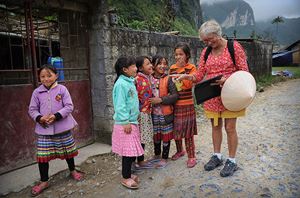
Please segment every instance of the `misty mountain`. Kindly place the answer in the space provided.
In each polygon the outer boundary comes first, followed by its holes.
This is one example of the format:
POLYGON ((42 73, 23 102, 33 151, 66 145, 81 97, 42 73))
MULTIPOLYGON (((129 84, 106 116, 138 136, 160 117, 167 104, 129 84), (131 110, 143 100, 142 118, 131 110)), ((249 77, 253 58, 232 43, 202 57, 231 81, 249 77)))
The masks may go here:
POLYGON ((277 30, 276 24, 272 24, 272 20, 271 20, 264 22, 257 22, 256 25, 256 29, 257 33, 263 37, 265 37, 269 36, 283 45, 288 45, 298 40, 300 40, 300 18, 292 18, 294 19, 283 18, 284 22, 278 24, 278 33, 277 30))
POLYGON ((235 32, 237 38, 248 38, 252 37, 270 40, 277 42, 282 45, 287 45, 292 43, 300 39, 300 18, 292 19, 283 18, 284 23, 278 23, 278 33, 277 31, 276 24, 272 24, 272 19, 264 22, 256 22, 251 6, 246 2, 242 0, 232 0, 230 1, 224 1, 211 4, 201 4, 203 15, 204 21, 210 19, 214 19, 219 22, 223 29, 223 33, 230 37, 233 37, 235 32))
POLYGON ((255 21, 253 11, 250 5, 246 2, 242 0, 233 0, 231 1, 219 2, 212 4, 201 4, 202 8, 203 15, 204 21, 211 19, 214 19, 219 22, 223 29, 223 32, 228 36, 233 36, 233 32, 236 31, 238 37, 249 37, 251 33, 255 28, 255 21))

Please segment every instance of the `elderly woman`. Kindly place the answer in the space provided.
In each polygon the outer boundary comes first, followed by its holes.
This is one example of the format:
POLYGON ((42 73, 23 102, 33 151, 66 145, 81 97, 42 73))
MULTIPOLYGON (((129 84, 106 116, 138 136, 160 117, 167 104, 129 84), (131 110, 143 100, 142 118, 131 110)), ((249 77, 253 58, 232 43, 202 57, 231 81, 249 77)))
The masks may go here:
MULTIPOLYGON (((220 26, 214 19, 206 22, 200 27, 199 32, 200 39, 208 46, 201 52, 200 63, 196 74, 188 75, 183 75, 176 79, 179 80, 188 79, 196 83, 202 81, 205 75, 207 79, 220 75, 224 76, 216 82, 221 86, 231 74, 238 70, 248 71, 245 52, 240 44, 236 41, 233 42, 234 54, 234 59, 233 61, 228 48, 228 41, 222 37, 222 31, 220 26), (209 54, 205 54, 207 50, 211 50, 209 54)), ((227 159, 224 167, 219 174, 223 177, 230 176, 238 169, 235 158, 238 143, 238 139, 236 127, 237 117, 244 116, 245 114, 245 110, 234 112, 227 110, 223 105, 220 97, 216 97, 209 100, 204 103, 204 108, 206 116, 211 119, 212 131, 212 136, 214 153, 208 162, 204 167, 205 171, 210 171, 223 164, 223 158, 221 153, 222 133, 223 122, 225 125, 225 130, 227 134, 227 138, 229 154, 229 158, 227 159)))

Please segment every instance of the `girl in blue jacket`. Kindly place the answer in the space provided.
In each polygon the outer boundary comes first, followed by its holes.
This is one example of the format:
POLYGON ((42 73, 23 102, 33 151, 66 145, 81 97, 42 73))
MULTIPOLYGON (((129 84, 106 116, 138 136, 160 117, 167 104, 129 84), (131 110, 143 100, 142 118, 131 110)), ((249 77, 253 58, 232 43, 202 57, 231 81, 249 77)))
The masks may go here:
POLYGON ((139 180, 136 175, 131 174, 131 166, 136 157, 144 154, 144 151, 141 145, 141 140, 140 133, 138 125, 139 107, 139 103, 136 88, 134 82, 134 78, 137 73, 137 68, 135 64, 135 59, 131 57, 120 57, 117 61, 115 65, 115 70, 117 74, 117 78, 114 85, 113 92, 113 103, 115 112, 113 118, 115 121, 113 129, 112 138, 112 152, 116 153, 122 157, 122 177, 121 184, 126 187, 132 189, 137 189, 139 180))

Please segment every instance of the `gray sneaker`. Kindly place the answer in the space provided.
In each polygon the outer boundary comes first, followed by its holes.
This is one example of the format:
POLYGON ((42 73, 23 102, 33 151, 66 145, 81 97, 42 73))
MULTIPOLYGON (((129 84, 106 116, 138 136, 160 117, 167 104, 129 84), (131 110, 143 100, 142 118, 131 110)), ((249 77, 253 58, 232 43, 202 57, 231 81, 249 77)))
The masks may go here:
POLYGON ((223 177, 232 176, 233 174, 238 168, 237 164, 232 162, 228 159, 227 160, 224 166, 224 168, 220 171, 220 175, 223 177))
POLYGON ((223 164, 223 160, 221 158, 221 160, 215 155, 213 155, 210 159, 208 163, 204 165, 204 169, 207 171, 209 171, 213 170, 218 167, 222 165, 223 164))

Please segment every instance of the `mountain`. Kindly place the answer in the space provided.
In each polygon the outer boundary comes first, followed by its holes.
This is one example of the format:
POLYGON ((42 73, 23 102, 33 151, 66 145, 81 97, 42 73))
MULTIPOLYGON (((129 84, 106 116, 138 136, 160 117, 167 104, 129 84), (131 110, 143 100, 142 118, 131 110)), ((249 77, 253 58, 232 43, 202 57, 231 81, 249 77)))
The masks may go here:
POLYGON ((272 24, 272 20, 271 20, 264 22, 257 22, 256 25, 256 32, 264 38, 271 39, 272 39, 278 42, 279 44, 284 45, 288 45, 298 40, 300 40, 300 17, 298 18, 293 18, 291 19, 287 18, 283 18, 284 23, 279 23, 278 26, 278 33, 277 31, 276 24, 272 24))
POLYGON ((250 5, 246 2, 242 0, 232 0, 230 1, 224 1, 211 4, 201 4, 203 15, 204 20, 214 19, 219 22, 222 28, 224 33, 228 36, 233 36, 233 32, 235 31, 238 37, 249 37, 251 33, 255 28, 255 21, 253 11, 250 5))
POLYGON ((205 4, 207 3, 201 4, 203 15, 204 21, 210 19, 214 19, 219 22, 222 27, 223 33, 229 37, 233 37, 235 32, 237 38, 248 38, 252 37, 261 39, 270 40, 281 45, 287 45, 292 43, 300 39, 300 18, 291 19, 283 18, 284 22, 278 24, 278 33, 277 30, 276 24, 272 24, 272 19, 264 22, 256 22, 251 6, 246 2, 242 0, 231 0, 229 1, 224 1, 213 3, 205 4))
POLYGON ((180 31, 180 34, 187 35, 192 35, 197 36, 198 34, 197 30, 202 23, 202 15, 201 8, 199 0, 188 0, 190 1, 182 0, 108 0, 109 7, 114 9, 117 11, 118 19, 118 26, 134 29, 142 30, 146 30, 159 32, 174 31, 180 31))

